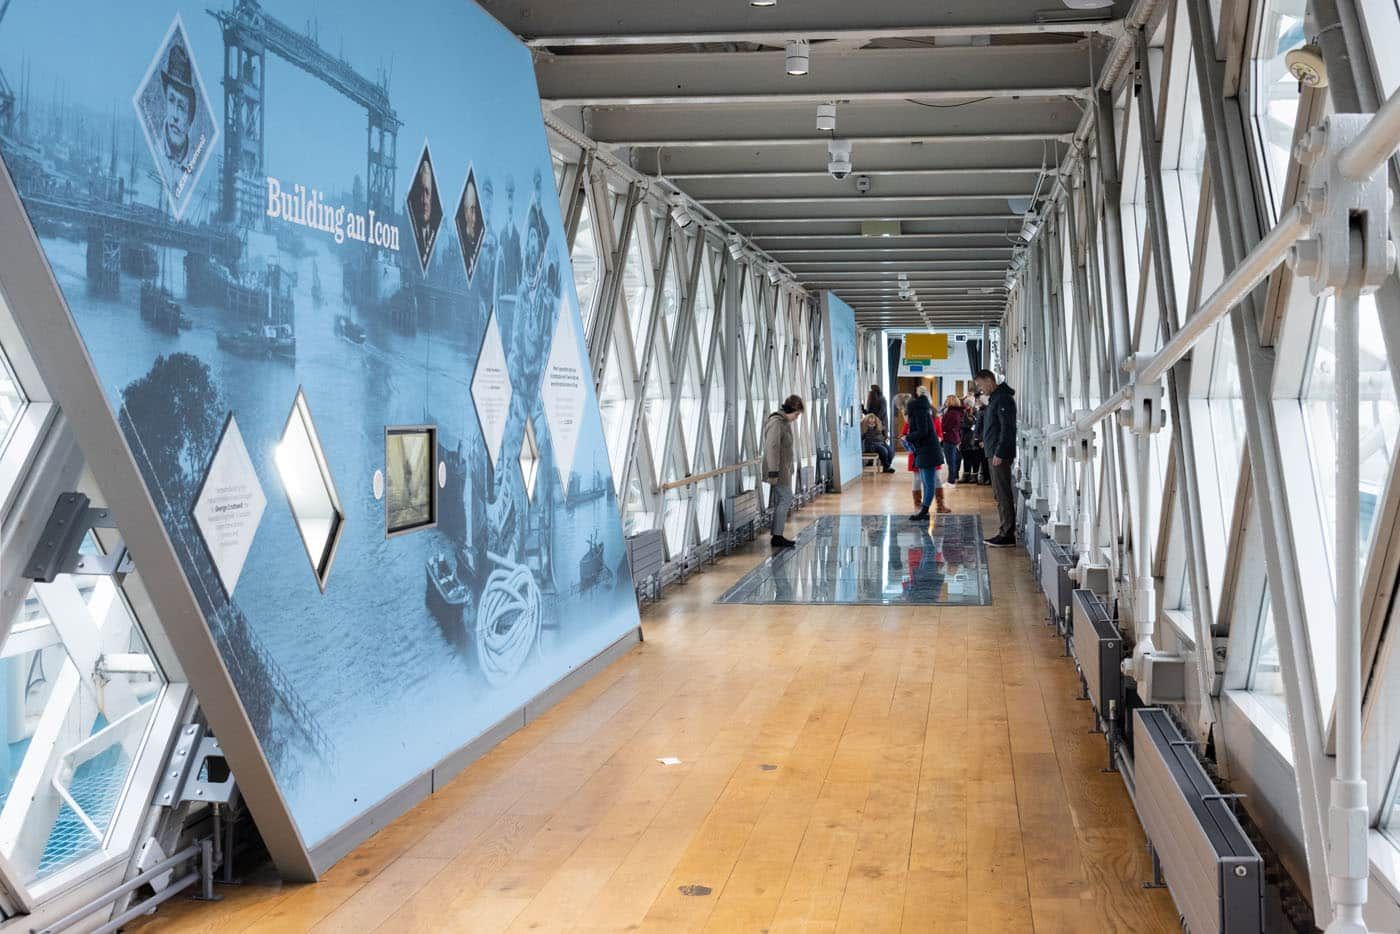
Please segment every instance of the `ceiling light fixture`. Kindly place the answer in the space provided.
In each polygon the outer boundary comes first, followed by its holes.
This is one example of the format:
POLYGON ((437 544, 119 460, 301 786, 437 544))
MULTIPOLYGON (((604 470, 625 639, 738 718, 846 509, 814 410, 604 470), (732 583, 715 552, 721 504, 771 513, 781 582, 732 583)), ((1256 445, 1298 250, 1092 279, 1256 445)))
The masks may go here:
POLYGON ((744 245, 742 237, 738 233, 732 234, 728 237, 728 251, 733 259, 738 260, 743 256, 744 250, 744 245))
POLYGON ((757 8, 770 8, 776 6, 777 0, 750 0, 750 6, 757 8))
POLYGON ((789 39, 786 44, 785 71, 790 76, 804 76, 809 73, 810 59, 810 42, 805 39, 789 39))
POLYGON ((773 265, 768 268, 767 272, 767 276, 770 282, 775 285, 780 281, 781 274, 777 266, 773 265))
POLYGON ((834 132, 836 128, 836 103, 825 103, 817 105, 816 124, 816 130, 826 132, 834 132))
POLYGON ((678 200, 673 205, 671 211, 672 216, 676 223, 683 229, 688 227, 692 224, 694 219, 683 203, 678 200))

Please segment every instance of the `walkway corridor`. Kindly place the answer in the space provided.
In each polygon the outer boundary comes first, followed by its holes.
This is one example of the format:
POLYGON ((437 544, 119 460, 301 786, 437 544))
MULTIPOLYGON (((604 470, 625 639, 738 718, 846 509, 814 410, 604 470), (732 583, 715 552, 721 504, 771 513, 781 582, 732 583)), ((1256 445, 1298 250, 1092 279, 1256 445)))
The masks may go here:
MULTIPOLYGON (((177 901, 141 927, 141 932, 443 931, 798 931, 1143 932, 1179 929, 1168 894, 1140 887, 1150 874, 1145 841, 1119 775, 1100 773, 1106 755, 1061 648, 1043 622, 1042 602, 1020 548, 989 551, 994 606, 986 607, 773 606, 717 605, 713 602, 768 554, 764 542, 696 575, 643 613, 646 642, 334 867, 317 886, 250 885, 220 889, 225 900, 214 906, 177 901)), ((826 513, 908 512, 907 474, 869 479, 844 496, 828 496, 796 515, 803 525, 826 513)), ((987 488, 959 490, 953 507, 995 515, 987 488)))

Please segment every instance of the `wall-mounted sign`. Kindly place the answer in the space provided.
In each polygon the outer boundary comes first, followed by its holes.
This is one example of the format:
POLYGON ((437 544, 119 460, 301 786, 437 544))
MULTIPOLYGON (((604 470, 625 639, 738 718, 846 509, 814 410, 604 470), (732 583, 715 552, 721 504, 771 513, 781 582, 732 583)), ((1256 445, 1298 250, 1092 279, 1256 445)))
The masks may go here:
POLYGON ((500 334, 497 314, 493 312, 488 322, 472 383, 472 396, 493 468, 497 465, 501 451, 513 392, 510 381, 504 349, 500 334))
POLYGON ((558 311, 552 345, 546 369, 541 399, 549 429, 556 467, 566 494, 578 444, 584 405, 584 369, 571 313, 562 303, 558 311))
POLYGON ((192 511, 193 517, 227 594, 232 596, 266 506, 266 497, 257 476, 235 419, 230 414, 192 511))

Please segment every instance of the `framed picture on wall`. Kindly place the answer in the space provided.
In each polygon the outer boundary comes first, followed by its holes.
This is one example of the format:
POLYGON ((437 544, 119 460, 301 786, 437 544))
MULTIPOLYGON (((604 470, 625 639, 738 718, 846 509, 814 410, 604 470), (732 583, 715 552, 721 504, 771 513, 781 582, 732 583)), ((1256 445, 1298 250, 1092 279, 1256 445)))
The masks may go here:
POLYGON ((437 485, 435 473, 436 429, 430 426, 393 426, 386 429, 385 480, 386 534, 392 536, 435 526, 437 519, 437 485))

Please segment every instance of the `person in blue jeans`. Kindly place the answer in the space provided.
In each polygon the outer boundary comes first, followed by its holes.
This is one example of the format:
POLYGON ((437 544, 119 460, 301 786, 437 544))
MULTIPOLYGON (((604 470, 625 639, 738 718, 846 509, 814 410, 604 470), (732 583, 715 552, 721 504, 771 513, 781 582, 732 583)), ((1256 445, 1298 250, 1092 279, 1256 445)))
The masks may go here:
POLYGON ((910 402, 907 411, 908 430, 906 440, 914 455, 914 463, 919 473, 923 489, 923 497, 920 511, 909 517, 911 521, 923 521, 928 519, 930 506, 935 500, 939 485, 939 469, 944 463, 943 447, 934 428, 932 404, 927 387, 919 386, 915 396, 910 402))
POLYGON ((942 447, 945 461, 948 467, 948 479, 947 483, 950 488, 956 485, 960 461, 960 447, 965 426, 966 412, 960 399, 955 395, 949 395, 945 401, 945 406, 941 417, 942 435, 942 447))

